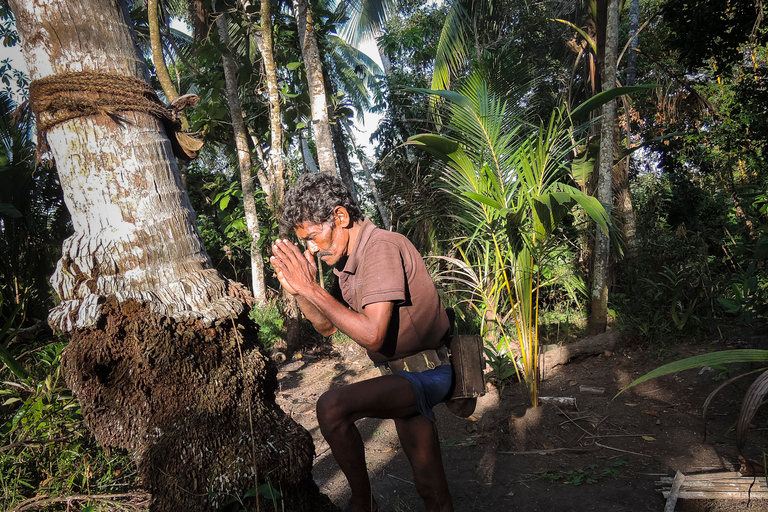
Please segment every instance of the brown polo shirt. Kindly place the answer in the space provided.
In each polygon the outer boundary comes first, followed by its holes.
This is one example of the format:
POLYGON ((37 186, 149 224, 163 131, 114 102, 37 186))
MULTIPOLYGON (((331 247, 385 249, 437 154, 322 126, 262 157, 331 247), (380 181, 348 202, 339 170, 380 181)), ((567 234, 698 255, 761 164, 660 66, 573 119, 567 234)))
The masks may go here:
POLYGON ((368 304, 390 301, 396 303, 384 344, 379 351, 368 351, 369 357, 377 363, 407 356, 425 349, 439 347, 449 327, 449 320, 421 256, 411 242, 403 235, 377 228, 370 220, 364 219, 352 251, 342 268, 335 268, 334 272, 338 279, 331 294, 358 313, 368 304))

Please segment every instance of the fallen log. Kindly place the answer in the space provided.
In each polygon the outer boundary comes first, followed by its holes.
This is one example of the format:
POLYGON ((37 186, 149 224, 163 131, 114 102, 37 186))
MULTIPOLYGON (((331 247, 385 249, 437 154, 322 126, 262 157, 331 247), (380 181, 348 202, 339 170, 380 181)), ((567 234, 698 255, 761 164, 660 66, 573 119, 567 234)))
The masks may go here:
POLYGON ((584 356, 590 356, 602 354, 613 351, 621 338, 621 333, 618 331, 610 331, 598 335, 585 338, 576 342, 550 349, 543 353, 540 366, 543 375, 557 366, 566 364, 575 357, 584 356))

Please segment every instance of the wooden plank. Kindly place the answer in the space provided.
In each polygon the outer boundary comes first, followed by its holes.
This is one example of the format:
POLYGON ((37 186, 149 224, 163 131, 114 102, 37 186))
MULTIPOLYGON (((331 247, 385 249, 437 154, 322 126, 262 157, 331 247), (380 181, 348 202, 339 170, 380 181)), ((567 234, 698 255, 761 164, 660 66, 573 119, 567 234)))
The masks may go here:
MULTIPOLYGON (((678 499, 719 499, 760 500, 768 500, 768 492, 762 491, 750 492, 740 491, 736 492, 716 491, 689 491, 681 490, 678 495, 678 499)), ((662 493, 665 498, 671 493, 669 491, 665 491, 662 493)))

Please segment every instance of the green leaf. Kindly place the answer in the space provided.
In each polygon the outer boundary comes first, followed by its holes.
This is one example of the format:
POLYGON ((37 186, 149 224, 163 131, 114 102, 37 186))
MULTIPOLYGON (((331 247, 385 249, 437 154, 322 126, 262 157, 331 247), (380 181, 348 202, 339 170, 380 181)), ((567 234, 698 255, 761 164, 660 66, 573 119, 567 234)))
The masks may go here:
POLYGON ((641 84, 641 85, 621 87, 616 87, 599 93, 577 106, 570 114, 571 119, 575 121, 587 117, 589 113, 619 96, 660 87, 658 84, 641 84))
POLYGON ((294 62, 289 62, 286 67, 287 67, 287 69, 292 71, 298 69, 301 65, 302 63, 299 61, 292 61, 294 62))
POLYGON ((585 188, 590 174, 594 171, 595 157, 593 150, 598 147, 595 143, 600 141, 596 136, 590 145, 578 156, 573 161, 571 167, 571 173, 575 181, 580 187, 585 188))
POLYGON ((704 366, 709 366, 732 363, 749 362, 768 363, 768 350, 752 349, 738 349, 715 352, 687 358, 664 365, 648 373, 637 379, 621 390, 617 394, 614 398, 628 389, 641 383, 649 380, 658 377, 681 371, 704 366))
POLYGON ((525 212, 524 208, 520 208, 515 212, 509 211, 506 216, 506 222, 505 226, 507 235, 511 248, 515 254, 519 253, 524 244, 524 240, 522 227, 525 212))
POLYGON ((506 208, 501 204, 497 201, 491 198, 484 195, 479 194, 472 192, 464 192, 462 195, 498 210, 503 214, 507 213, 506 212, 506 208))
POLYGON ((281 498, 281 493, 270 484, 267 483, 259 485, 258 490, 259 494, 263 496, 268 499, 277 499, 281 498))
POLYGON ((737 425, 737 446, 741 449, 746 442, 750 424, 768 391, 768 372, 763 372, 751 385, 747 391, 743 400, 739 418, 737 425))
POLYGON ((737 313, 740 309, 740 304, 732 299, 725 298, 721 297, 717 297, 717 301, 723 306, 727 313, 731 313, 732 314, 737 313))
POLYGON ((474 110, 475 107, 473 101, 469 98, 458 92, 447 90, 436 90, 420 88, 407 88, 407 89, 415 92, 436 95, 467 109, 474 110))
POLYGON ((455 154, 459 149, 459 144, 452 140, 442 136, 431 134, 419 134, 409 138, 406 144, 421 147, 442 160, 447 161, 451 159, 451 155, 455 154))
POLYGON ((6 203, 0 203, 0 215, 11 218, 20 218, 23 216, 12 204, 6 203))

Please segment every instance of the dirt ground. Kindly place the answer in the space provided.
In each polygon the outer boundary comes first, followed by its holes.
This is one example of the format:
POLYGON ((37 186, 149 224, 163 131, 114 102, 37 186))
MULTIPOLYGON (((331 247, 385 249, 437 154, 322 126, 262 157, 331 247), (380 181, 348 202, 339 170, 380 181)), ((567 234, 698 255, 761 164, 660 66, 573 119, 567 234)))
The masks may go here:
MULTIPOLYGON (((470 419, 457 418, 442 404, 435 408, 447 475, 457 511, 575 512, 590 511, 662 511, 665 503, 658 480, 679 470, 685 474, 739 470, 734 428, 747 381, 725 387, 709 405, 706 430, 701 408, 708 395, 725 379, 720 370, 692 370, 646 382, 612 400, 617 391, 637 377, 663 364, 637 342, 623 340, 615 351, 572 361, 545 374, 540 393, 543 397, 574 397, 575 409, 546 404, 534 409, 526 409, 521 386, 515 382, 499 392, 491 384, 470 419)), ((379 375, 361 349, 353 343, 318 347, 280 365, 278 403, 312 433, 317 451, 313 475, 322 492, 343 508, 349 496, 346 483, 318 429, 314 407, 318 396, 331 387, 379 375)), ((357 422, 365 441, 374 495, 382 511, 424 510, 412 483, 411 469, 401 450, 392 421, 364 419, 357 422)), ((730 512, 749 510, 768 511, 768 500, 679 500, 675 510, 730 512)), ((744 454, 760 462, 766 442, 764 416, 759 412, 744 454)), ((665 362, 704 352, 707 344, 676 345, 665 362)), ((715 342, 707 345, 710 351, 742 347, 715 342)))

